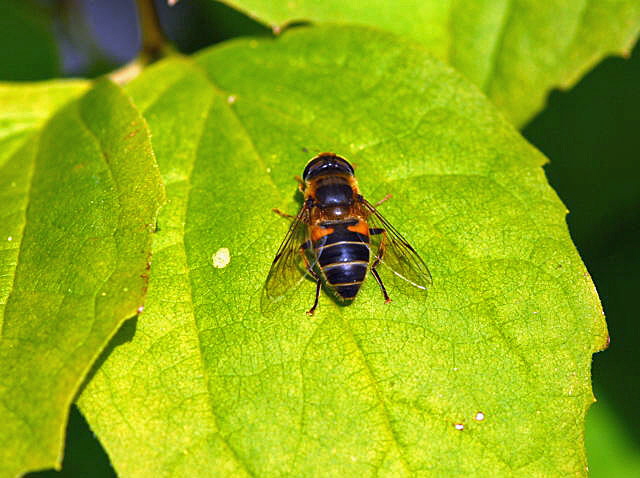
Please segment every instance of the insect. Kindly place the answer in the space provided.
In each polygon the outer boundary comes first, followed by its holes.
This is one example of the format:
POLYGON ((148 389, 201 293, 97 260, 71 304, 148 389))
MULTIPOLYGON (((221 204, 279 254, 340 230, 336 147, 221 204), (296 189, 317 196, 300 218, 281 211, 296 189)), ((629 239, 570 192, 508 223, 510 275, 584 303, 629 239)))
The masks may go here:
MULTIPOLYGON (((277 301, 306 277, 313 279, 316 283, 315 301, 307 313, 312 316, 317 306, 322 283, 333 293, 339 302, 349 305, 355 298, 369 269, 379 285, 386 303, 392 302, 377 269, 384 265, 396 275, 418 289, 425 290, 432 282, 431 275, 426 265, 414 249, 386 219, 360 194, 353 167, 344 158, 332 153, 321 153, 309 161, 299 182, 299 189, 304 195, 303 204, 297 216, 291 216, 274 209, 277 214, 294 219, 274 259, 265 284, 263 300, 277 301)), ((378 205, 390 197, 386 197, 378 205)))

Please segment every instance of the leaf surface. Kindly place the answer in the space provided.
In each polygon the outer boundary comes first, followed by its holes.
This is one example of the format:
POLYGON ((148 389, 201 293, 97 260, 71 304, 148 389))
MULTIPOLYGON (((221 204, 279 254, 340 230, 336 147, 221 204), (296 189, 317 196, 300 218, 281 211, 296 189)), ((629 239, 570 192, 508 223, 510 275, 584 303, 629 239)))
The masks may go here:
POLYGON ((278 31, 289 23, 303 21, 318 23, 339 22, 365 24, 382 28, 418 40, 434 55, 454 66, 484 91, 502 111, 506 113, 516 125, 521 126, 543 107, 548 91, 554 88, 571 86, 589 69, 608 54, 628 54, 640 31, 640 3, 635 0, 613 0, 597 1, 577 0, 565 1, 523 0, 438 1, 410 0, 401 2, 344 0, 330 0, 319 2, 312 0, 223 0, 278 31))
POLYGON ((365 28, 295 28, 277 40, 242 40, 212 49, 195 58, 164 60, 129 85, 129 92, 151 127, 154 149, 167 189, 168 205, 161 211, 147 305, 135 324, 129 322, 79 399, 79 406, 122 476, 385 476, 586 476, 583 436, 584 414, 592 398, 589 373, 591 354, 605 345, 606 330, 595 289, 567 233, 564 207, 547 183, 541 167, 545 158, 521 138, 475 87, 421 49, 393 36, 365 28), (394 197, 380 208, 421 254, 432 271, 434 284, 427 296, 417 297, 400 288, 389 289, 393 304, 385 305, 374 281, 368 279, 353 306, 340 307, 323 294, 316 317, 303 314, 313 301, 313 284, 295 294, 277 318, 260 313, 260 292, 274 253, 290 224, 270 211, 273 206, 294 213, 300 204, 294 179, 311 156, 320 151, 336 151, 354 163, 364 195, 374 202, 389 192, 394 197), (227 264, 212 260, 225 247, 231 256, 227 264))
POLYGON ((68 101, 87 88, 84 82, 5 86, 0 89, 1 115, 0 140, 0 189, 3 198, 0 209, 0 395, 0 476, 16 476, 28 470, 59 466, 68 409, 86 373, 102 349, 125 319, 134 315, 142 304, 146 290, 152 231, 163 191, 145 123, 128 99, 118 87, 105 80, 98 83, 77 101, 68 101))

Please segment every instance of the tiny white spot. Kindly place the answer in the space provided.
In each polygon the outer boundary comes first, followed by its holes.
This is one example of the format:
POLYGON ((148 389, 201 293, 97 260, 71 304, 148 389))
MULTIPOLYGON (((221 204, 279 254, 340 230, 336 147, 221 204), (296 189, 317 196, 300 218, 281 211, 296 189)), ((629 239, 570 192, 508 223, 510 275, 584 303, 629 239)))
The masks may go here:
POLYGON ((454 371, 458 371, 458 367, 454 367, 453 370, 454 371))
POLYGON ((459 423, 458 423, 454 425, 455 429, 460 431, 464 430, 464 425, 459 423))
POLYGON ((485 419, 485 415, 483 412, 479 411, 478 411, 475 416, 474 419, 477 421, 482 421, 485 419))
POLYGON ((144 306, 139 306, 137 309, 137 313, 139 313, 139 314, 143 312, 144 310, 144 306))
POLYGON ((224 247, 214 253, 212 257, 212 263, 215 268, 223 268, 227 266, 230 262, 230 252, 228 248, 224 247))
POLYGON ((8 242, 12 241, 13 237, 12 239, 12 236, 9 236, 7 239, 7 241, 10 241, 8 242))
POLYGON ((105 296, 108 294, 106 292, 102 292, 101 295, 101 296, 105 296))
POLYGON ((271 172, 271 168, 267 167, 269 168, 266 168, 267 173, 270 173, 271 172))
POLYGON ((539 314, 539 311, 534 311, 533 314, 539 314))
POLYGON ((229 95, 227 99, 228 104, 232 104, 235 103, 237 99, 236 95, 229 95))

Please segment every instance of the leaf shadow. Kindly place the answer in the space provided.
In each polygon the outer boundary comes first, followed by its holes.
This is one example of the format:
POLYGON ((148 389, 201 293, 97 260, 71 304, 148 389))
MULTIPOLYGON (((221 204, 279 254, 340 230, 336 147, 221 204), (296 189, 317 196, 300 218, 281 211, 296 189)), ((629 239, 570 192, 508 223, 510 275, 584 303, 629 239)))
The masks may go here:
POLYGON ((88 383, 91 381, 97 372, 102 366, 109 356, 117 347, 132 341, 136 332, 138 321, 138 315, 137 315, 125 320, 125 321, 108 343, 98 357, 85 377, 80 387, 79 388, 75 398, 79 397, 83 392, 88 383))
MULTIPOLYGON (((51 469, 28 473, 24 478, 58 478, 84 476, 90 476, 98 478, 112 478, 116 476, 108 456, 98 438, 94 435, 87 422, 75 403, 73 403, 70 409, 65 435, 64 457, 62 467, 59 471, 51 469)), ((126 320, 111 339, 98 357, 85 377, 75 396, 74 401, 78 398, 99 369, 116 348, 133 340, 137 327, 138 315, 126 320)))

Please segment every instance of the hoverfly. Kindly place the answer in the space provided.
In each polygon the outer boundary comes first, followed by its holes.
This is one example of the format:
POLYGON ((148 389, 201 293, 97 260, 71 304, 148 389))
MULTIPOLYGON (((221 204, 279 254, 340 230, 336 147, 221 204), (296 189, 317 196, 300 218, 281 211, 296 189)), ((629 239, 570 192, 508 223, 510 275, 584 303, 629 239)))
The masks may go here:
POLYGON ((304 202, 297 216, 290 216, 273 209, 277 214, 294 219, 273 261, 264 288, 263 301, 277 301, 291 288, 308 276, 316 282, 315 301, 307 313, 312 316, 317 306, 322 282, 345 305, 354 300, 369 269, 379 285, 386 303, 392 302, 377 270, 378 266, 386 266, 396 275, 418 289, 425 290, 432 282, 431 275, 426 265, 414 249, 386 219, 360 194, 353 168, 344 158, 332 153, 321 153, 309 161, 304 170, 299 187, 304 196, 304 202))

